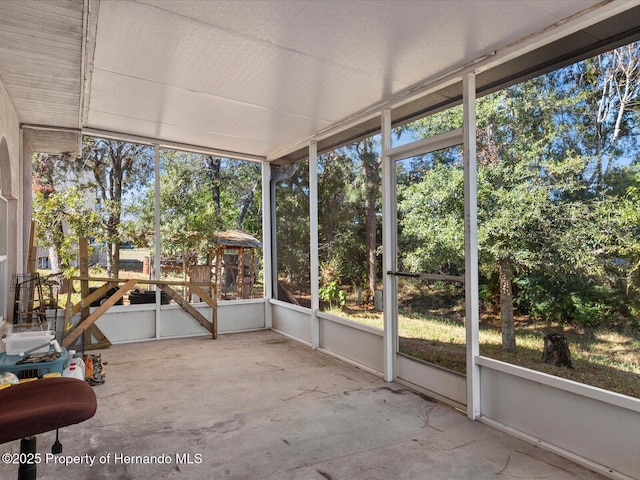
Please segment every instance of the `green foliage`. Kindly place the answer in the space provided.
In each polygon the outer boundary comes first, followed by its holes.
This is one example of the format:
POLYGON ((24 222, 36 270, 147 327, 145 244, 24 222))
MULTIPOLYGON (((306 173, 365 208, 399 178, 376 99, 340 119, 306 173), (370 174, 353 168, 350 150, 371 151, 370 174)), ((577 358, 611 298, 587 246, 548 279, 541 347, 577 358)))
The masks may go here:
MULTIPOLYGON (((498 260, 507 260, 514 275, 514 303, 519 310, 537 318, 594 327, 638 323, 637 313, 640 300, 640 179, 637 148, 640 126, 637 104, 640 97, 639 44, 634 44, 485 96, 477 104, 478 213, 479 269, 486 281, 481 288, 483 301, 494 302, 498 299, 498 260)), ((442 272, 462 271, 464 263, 462 225, 462 177, 460 151, 452 149, 401 162, 398 172, 398 243, 403 270, 442 272)), ((438 134, 460 125, 461 109, 457 107, 417 121, 404 128, 418 138, 438 134)))
MULTIPOLYGON (((206 257, 215 233, 222 230, 239 229, 260 238, 262 227, 261 219, 260 166, 256 163, 170 150, 162 150, 160 168, 160 200, 161 252, 163 256, 174 256, 193 251, 198 252, 201 258, 206 257)), ((146 245, 153 237, 149 234, 155 230, 155 197, 154 186, 150 184, 141 192, 139 200, 129 211, 136 220, 132 225, 132 236, 138 239, 138 244, 146 245)))
POLYGON ((424 170, 420 175, 422 181, 398 184, 398 208, 400 267, 402 271, 427 272, 437 272, 456 275, 464 272, 464 230, 463 225, 464 205, 461 193, 463 188, 463 172, 460 165, 435 164, 432 169, 424 170))
POLYGON ((69 274, 76 259, 78 238, 100 237, 100 217, 91 207, 87 206, 85 198, 77 186, 70 186, 62 190, 45 193, 38 191, 33 194, 32 217, 40 227, 36 230, 39 245, 46 248, 55 247, 60 258, 60 264, 63 273, 69 274))
POLYGON ((341 308, 345 305, 347 298, 347 292, 340 288, 338 281, 334 280, 327 283, 320 287, 319 291, 319 295, 320 299, 324 301, 329 303, 330 308, 334 308, 334 302, 341 308))
POLYGON ((308 162, 300 162, 297 166, 275 167, 274 177, 280 178, 276 185, 276 214, 277 254, 278 278, 286 283, 289 289, 295 289, 307 295, 310 295, 310 239, 308 162))
POLYGON ((337 277, 345 284, 367 286, 366 216, 363 197, 367 190, 361 174, 362 170, 361 160, 355 148, 345 148, 320 156, 319 160, 318 193, 319 201, 318 222, 318 230, 320 244, 319 255, 321 263, 330 264, 337 277))
POLYGON ((97 200, 95 208, 101 219, 101 237, 106 244, 107 258, 107 268, 109 276, 117 276, 119 269, 119 249, 122 242, 128 239, 124 236, 127 230, 125 217, 127 208, 139 198, 139 192, 149 183, 153 170, 153 147, 121 141, 92 137, 83 137, 82 155, 73 161, 72 168, 77 173, 78 183, 92 189, 97 200))
POLYGON ((552 275, 547 272, 518 277, 514 281, 518 291, 514 302, 521 312, 530 314, 535 318, 548 322, 569 323, 589 328, 612 327, 625 317, 631 314, 623 298, 615 289, 596 283, 589 277, 575 275, 562 278, 552 275))

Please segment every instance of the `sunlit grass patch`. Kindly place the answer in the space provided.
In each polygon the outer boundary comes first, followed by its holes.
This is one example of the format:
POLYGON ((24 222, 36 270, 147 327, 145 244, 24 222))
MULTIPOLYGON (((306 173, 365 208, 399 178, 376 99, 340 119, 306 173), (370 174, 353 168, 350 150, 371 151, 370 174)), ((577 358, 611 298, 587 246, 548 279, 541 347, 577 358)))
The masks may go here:
MULTIPOLYGON (((636 335, 602 331, 583 332, 564 326, 526 321, 519 323, 516 329, 517 354, 502 352, 502 337, 500 329, 484 321, 479 333, 481 355, 542 372, 631 396, 640 398, 640 334, 636 335), (543 340, 545 335, 552 332, 560 332, 568 337, 574 369, 542 363, 543 340)), ((465 327, 456 316, 448 318, 442 316, 426 315, 412 311, 399 313, 400 352, 462 374, 466 373, 466 334, 465 327)), ((369 310, 350 310, 346 313, 336 309, 335 314, 376 328, 383 329, 382 313, 369 310)))

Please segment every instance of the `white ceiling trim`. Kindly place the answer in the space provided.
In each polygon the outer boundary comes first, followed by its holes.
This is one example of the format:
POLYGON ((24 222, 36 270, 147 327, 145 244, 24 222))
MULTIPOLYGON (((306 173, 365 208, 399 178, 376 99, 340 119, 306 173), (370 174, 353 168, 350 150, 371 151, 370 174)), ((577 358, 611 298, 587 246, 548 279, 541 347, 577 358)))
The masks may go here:
POLYGON ((81 93, 81 113, 80 124, 85 125, 87 121, 91 97, 91 89, 93 72, 96 42, 97 27, 99 12, 100 0, 84 0, 84 34, 82 50, 82 79, 83 83, 81 93))
POLYGON ((82 130, 83 135, 91 136, 106 139, 117 140, 145 145, 153 146, 157 145, 161 148, 177 150, 216 156, 226 158, 256 162, 263 162, 267 159, 262 156, 253 155, 237 152, 194 145, 137 135, 128 134, 123 132, 116 132, 87 127, 82 130))

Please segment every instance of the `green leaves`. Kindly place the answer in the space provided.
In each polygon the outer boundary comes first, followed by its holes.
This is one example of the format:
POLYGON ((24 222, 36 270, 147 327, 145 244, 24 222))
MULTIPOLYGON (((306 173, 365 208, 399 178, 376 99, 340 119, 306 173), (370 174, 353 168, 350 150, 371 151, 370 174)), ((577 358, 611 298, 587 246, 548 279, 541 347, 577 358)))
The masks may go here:
MULTIPOLYGON (((484 291, 484 298, 496 298, 498 261, 507 260, 514 273, 516 303, 524 313, 588 325, 617 320, 638 310, 640 277, 640 171, 638 160, 640 85, 639 44, 631 45, 485 96, 477 102, 478 204, 478 228, 480 271, 494 292, 484 291)), ((442 271, 463 266, 462 208, 462 172, 454 167, 460 158, 451 150, 403 162, 398 174, 398 218, 400 259, 404 269, 416 271, 442 271)), ((437 134, 457 126, 461 109, 457 107, 421 120, 405 128, 420 136, 437 134)))
POLYGON ((345 305, 347 297, 347 292, 341 289, 339 285, 338 281, 334 280, 325 284, 319 288, 319 295, 320 299, 324 301, 329 303, 330 308, 334 308, 334 301, 337 306, 341 308, 345 305))

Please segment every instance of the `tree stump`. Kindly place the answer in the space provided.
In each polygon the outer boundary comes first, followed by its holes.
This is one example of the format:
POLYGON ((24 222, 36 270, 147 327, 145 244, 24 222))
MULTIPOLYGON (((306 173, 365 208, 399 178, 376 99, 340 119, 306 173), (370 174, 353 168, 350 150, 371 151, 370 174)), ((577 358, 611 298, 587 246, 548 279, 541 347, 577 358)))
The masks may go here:
POLYGON ((555 333, 544 336, 544 346, 542 360, 545 363, 553 364, 557 366, 565 366, 570 369, 573 369, 572 365, 570 352, 567 338, 563 334, 555 333))

